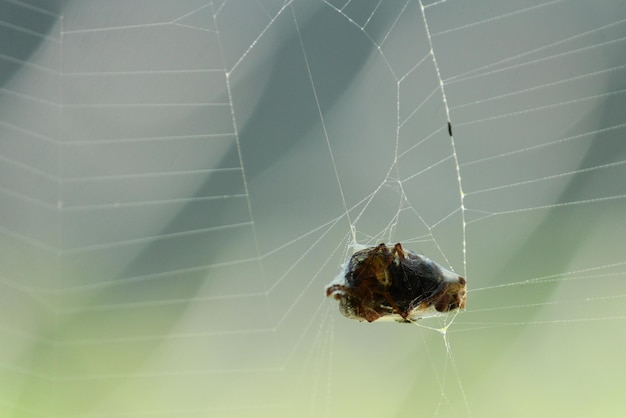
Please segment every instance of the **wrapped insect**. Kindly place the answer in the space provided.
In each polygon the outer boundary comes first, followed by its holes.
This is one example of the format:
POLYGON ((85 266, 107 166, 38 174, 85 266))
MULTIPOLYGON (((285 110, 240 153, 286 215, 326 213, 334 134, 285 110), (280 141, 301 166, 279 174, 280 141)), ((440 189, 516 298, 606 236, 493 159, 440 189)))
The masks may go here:
POLYGON ((326 288, 326 295, 339 301, 340 312, 346 317, 360 321, 395 320, 399 322, 411 322, 421 318, 442 315, 452 311, 465 308, 466 298, 466 280, 457 274, 447 270, 431 260, 403 248, 400 242, 391 247, 383 243, 375 247, 366 248, 354 253, 348 262, 344 264, 343 271, 326 288))

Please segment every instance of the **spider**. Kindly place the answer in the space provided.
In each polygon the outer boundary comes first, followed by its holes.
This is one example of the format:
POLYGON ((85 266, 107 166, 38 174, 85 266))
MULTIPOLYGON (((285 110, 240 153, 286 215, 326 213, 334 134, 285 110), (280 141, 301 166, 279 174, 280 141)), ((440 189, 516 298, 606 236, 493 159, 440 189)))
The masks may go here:
POLYGON ((404 248, 399 242, 393 246, 382 243, 377 246, 363 249, 354 253, 348 262, 344 264, 343 271, 326 288, 326 295, 339 301, 340 312, 346 317, 360 321, 393 320, 400 322, 409 322, 426 317, 441 315, 454 310, 465 308, 466 298, 466 279, 445 269, 433 261, 404 248))

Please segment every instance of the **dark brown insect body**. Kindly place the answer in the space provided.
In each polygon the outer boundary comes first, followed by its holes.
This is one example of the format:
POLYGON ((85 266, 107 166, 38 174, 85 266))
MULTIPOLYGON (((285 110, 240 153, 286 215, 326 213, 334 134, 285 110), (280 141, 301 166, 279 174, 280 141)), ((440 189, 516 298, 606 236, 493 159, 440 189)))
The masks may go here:
POLYGON ((394 247, 383 244, 358 251, 353 254, 343 271, 326 289, 327 297, 332 297, 339 301, 341 313, 348 318, 371 322, 378 320, 389 319, 406 322, 430 316, 440 315, 458 309, 464 309, 466 301, 466 280, 458 275, 445 269, 432 261, 403 248, 398 242, 394 247))

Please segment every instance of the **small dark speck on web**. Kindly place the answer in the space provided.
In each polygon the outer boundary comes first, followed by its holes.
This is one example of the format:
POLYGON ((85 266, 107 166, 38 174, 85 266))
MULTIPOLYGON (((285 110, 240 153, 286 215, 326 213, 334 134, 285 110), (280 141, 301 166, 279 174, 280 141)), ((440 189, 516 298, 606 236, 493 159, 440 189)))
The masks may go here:
POLYGON ((452 136, 452 127, 451 122, 448 121, 447 126, 448 124, 448 131, 450 136, 452 136))

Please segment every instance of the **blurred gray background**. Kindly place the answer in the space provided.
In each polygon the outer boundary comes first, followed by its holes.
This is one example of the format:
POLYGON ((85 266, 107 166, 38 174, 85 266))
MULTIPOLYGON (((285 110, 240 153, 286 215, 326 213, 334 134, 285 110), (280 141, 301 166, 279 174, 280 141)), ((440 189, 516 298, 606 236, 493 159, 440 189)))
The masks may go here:
MULTIPOLYGON (((70 1, 0 0, 0 415, 4 417, 253 416, 398 416, 623 416, 623 396, 626 257, 624 253, 626 177, 626 9, 621 1, 481 1, 346 1, 194 0, 70 1), (448 328, 449 350, 438 332, 400 323, 360 324, 340 316, 335 301, 325 300, 324 288, 351 253, 353 239, 364 246, 396 241, 466 276, 470 290, 467 307, 448 328), (455 140, 447 134, 448 112, 455 140)), ((438 328, 447 322, 433 319, 423 324, 438 328)))

